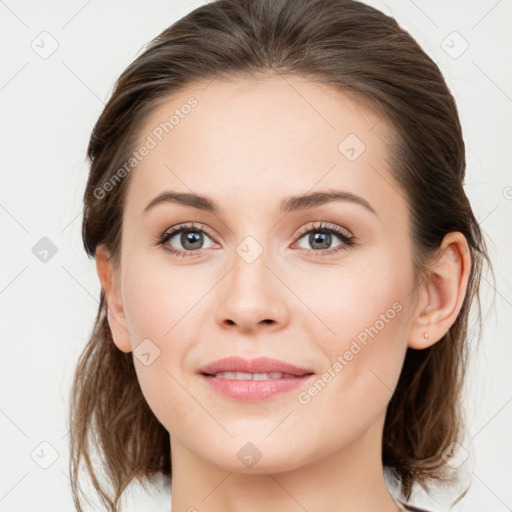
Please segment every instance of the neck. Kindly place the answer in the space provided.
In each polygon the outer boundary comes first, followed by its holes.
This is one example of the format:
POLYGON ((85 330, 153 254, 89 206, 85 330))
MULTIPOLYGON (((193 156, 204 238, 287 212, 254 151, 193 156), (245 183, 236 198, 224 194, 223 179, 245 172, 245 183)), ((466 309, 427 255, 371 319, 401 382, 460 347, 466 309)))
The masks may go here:
POLYGON ((396 512, 400 509, 388 490, 385 480, 381 458, 381 435, 383 422, 379 422, 368 430, 361 438, 337 451, 288 471, 280 472, 265 471, 260 465, 259 473, 240 473, 221 469, 190 451, 178 441, 171 438, 172 470, 172 512, 259 512, 264 509, 276 512, 322 511, 365 512, 396 512))

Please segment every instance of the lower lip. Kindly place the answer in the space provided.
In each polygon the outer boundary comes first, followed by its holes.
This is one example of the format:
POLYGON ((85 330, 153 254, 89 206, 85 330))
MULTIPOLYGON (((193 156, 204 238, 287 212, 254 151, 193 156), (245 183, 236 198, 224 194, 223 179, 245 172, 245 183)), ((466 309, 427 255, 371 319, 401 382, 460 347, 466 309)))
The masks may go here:
POLYGON ((294 390, 302 386, 312 378, 314 374, 305 375, 301 377, 261 380, 243 380, 219 378, 202 374, 201 376, 213 390, 241 401, 251 402, 268 399, 282 393, 294 390))

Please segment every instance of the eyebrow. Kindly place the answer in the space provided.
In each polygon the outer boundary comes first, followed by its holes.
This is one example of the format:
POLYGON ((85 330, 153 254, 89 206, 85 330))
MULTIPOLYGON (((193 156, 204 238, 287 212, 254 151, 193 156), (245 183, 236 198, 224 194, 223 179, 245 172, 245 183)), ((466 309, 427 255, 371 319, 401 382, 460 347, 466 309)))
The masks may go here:
MULTIPOLYGON (((281 213, 287 213, 312 208, 335 201, 345 201, 360 205, 369 211, 376 215, 377 214, 373 207, 363 198, 355 194, 349 192, 334 190, 336 191, 324 191, 286 197, 281 203, 280 208, 281 213)), ((191 193, 165 191, 154 198, 144 209, 143 213, 147 212, 159 204, 171 203, 178 204, 194 208, 215 214, 221 214, 222 210, 219 205, 207 197, 191 193)))

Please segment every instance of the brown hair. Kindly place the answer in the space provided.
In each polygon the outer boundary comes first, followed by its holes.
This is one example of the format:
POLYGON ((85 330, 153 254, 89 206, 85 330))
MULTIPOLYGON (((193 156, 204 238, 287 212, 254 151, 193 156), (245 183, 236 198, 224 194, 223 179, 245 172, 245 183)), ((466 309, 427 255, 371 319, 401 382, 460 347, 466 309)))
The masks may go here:
MULTIPOLYGON (((371 7, 353 0, 221 0, 199 7, 163 31, 120 76, 111 97, 93 129, 88 149, 91 168, 84 196, 83 239, 86 252, 92 257, 98 244, 105 244, 116 266, 119 261, 123 206, 129 174, 104 197, 94 192, 114 176, 133 151, 143 122, 159 103, 188 84, 217 78, 252 77, 267 73, 295 75, 330 84, 371 108, 393 127, 392 172, 408 201, 416 283, 428 276, 428 264, 448 232, 459 231, 467 238, 472 264, 466 296, 455 323, 441 340, 425 350, 408 349, 398 385, 388 407, 384 428, 382 454, 384 466, 389 467, 400 483, 403 495, 409 499, 413 483, 427 484, 430 479, 445 480, 443 452, 462 435, 461 391, 466 368, 469 307, 476 300, 481 330, 480 280, 484 259, 492 271, 483 235, 463 189, 465 173, 465 149, 456 105, 438 67, 394 19, 371 7)), ((83 458, 95 489, 110 511, 117 512, 121 495, 131 480, 147 481, 158 472, 171 477, 170 436, 153 414, 141 393, 131 354, 122 352, 113 344, 106 314, 106 300, 102 289, 99 309, 91 336, 77 364, 71 396, 70 470, 74 503, 81 512, 79 465, 83 458), (93 467, 91 439, 102 457, 101 471, 93 467), (105 472, 112 490, 105 489, 96 477, 105 472)))

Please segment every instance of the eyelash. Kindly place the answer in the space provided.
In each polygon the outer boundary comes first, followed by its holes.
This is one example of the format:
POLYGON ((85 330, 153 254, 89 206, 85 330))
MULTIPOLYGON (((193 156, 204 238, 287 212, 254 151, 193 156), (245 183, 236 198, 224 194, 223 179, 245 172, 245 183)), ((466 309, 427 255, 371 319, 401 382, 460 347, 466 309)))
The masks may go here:
MULTIPOLYGON (((333 234, 337 236, 343 244, 335 248, 323 250, 316 250, 312 249, 306 250, 308 255, 316 257, 325 257, 335 253, 340 253, 355 245, 355 236, 351 235, 344 229, 337 226, 320 223, 320 225, 306 225, 296 236, 297 241, 301 239, 305 235, 311 233, 320 232, 324 234, 333 234)), ((197 225, 194 223, 173 226, 155 240, 155 244, 164 246, 165 250, 176 256, 183 257, 189 257, 200 256, 205 249, 200 249, 193 251, 186 251, 178 250, 166 244, 169 240, 178 234, 188 231, 195 232, 201 232, 206 234, 213 239, 212 235, 210 235, 204 225, 197 225)))

